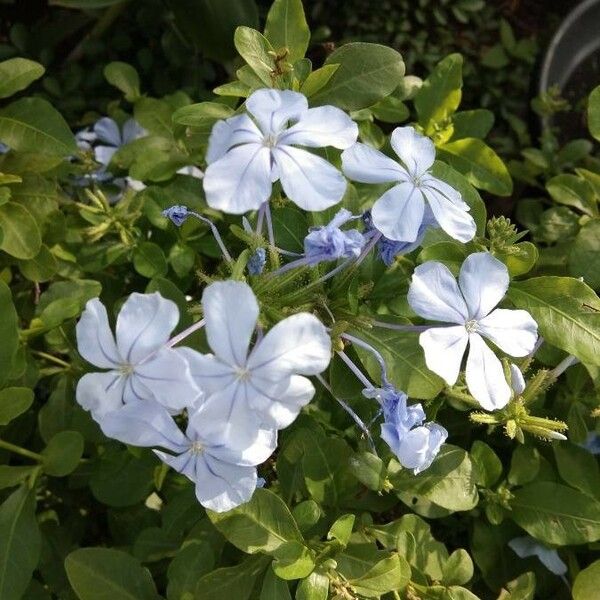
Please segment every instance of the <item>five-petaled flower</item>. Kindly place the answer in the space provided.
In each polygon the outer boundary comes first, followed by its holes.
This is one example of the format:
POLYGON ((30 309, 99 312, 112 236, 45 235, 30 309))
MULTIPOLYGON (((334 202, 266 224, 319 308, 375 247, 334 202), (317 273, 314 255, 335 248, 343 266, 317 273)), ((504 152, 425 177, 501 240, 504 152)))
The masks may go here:
POLYGON ((78 349, 83 358, 97 367, 110 370, 105 372, 85 374, 79 381, 76 392, 77 400, 82 407, 90 411, 96 420, 134 400, 156 401, 172 412, 179 412, 184 408, 193 405, 201 393, 193 379, 182 349, 175 349, 167 346, 169 337, 179 320, 179 311, 176 305, 156 292, 151 294, 133 293, 123 305, 118 315, 116 325, 116 341, 111 331, 105 307, 97 298, 88 301, 76 328, 78 349))
POLYGON ((382 152, 359 142, 342 153, 343 173, 352 180, 365 183, 396 183, 393 187, 383 194, 373 205, 371 214, 374 225, 387 239, 411 243, 417 239, 425 214, 426 204, 430 208, 437 223, 450 236, 462 242, 470 241, 476 233, 476 224, 469 212, 469 206, 463 201, 460 193, 448 184, 433 176, 429 171, 435 160, 435 147, 430 139, 417 133, 412 126, 397 128, 392 132, 390 141, 393 149, 401 160, 402 164, 386 156, 382 152))
POLYGON ((216 399, 204 401, 198 408, 188 410, 189 417, 185 435, 179 428, 167 411, 159 405, 138 400, 130 403, 119 411, 109 413, 102 418, 101 425, 105 434, 126 444, 154 448, 155 453, 167 464, 195 483, 197 500, 205 507, 218 512, 227 511, 249 500, 258 484, 256 466, 264 462, 276 448, 277 440, 276 430, 262 427, 241 429, 226 445, 223 441, 227 434, 227 406, 216 399))
POLYGON ((506 266, 487 252, 473 253, 465 259, 457 281, 445 265, 432 261, 424 263, 415 269, 408 293, 408 302, 415 313, 426 319, 456 324, 449 327, 432 327, 420 335, 419 341, 424 350, 426 363, 429 368, 444 379, 449 386, 456 383, 467 344, 469 349, 466 365, 466 383, 471 394, 486 410, 494 410, 504 407, 510 401, 511 389, 506 380, 501 362, 484 341, 485 337, 507 354, 514 357, 524 357, 533 350, 537 337, 537 324, 527 311, 495 308, 505 295, 509 284, 509 275, 506 266))
POLYGON ((241 214, 258 208, 270 198, 273 183, 279 179, 288 198, 305 210, 321 211, 339 202, 346 191, 346 180, 340 172, 324 159, 298 146, 316 148, 331 146, 341 149, 349 148, 356 140, 358 133, 357 125, 340 109, 330 106, 325 106, 309 109, 306 97, 300 93, 287 90, 261 89, 253 93, 246 101, 247 114, 237 115, 217 123, 212 130, 206 155, 207 167, 203 181, 207 202, 211 207, 227 213, 241 214))
POLYGON ((373 388, 364 390, 362 394, 369 398, 376 398, 380 403, 383 411, 384 421, 381 426, 381 437, 388 445, 399 461, 401 465, 417 474, 429 467, 439 452, 448 435, 447 429, 434 422, 424 423, 426 416, 420 403, 408 406, 406 394, 388 385, 383 388, 373 388))
POLYGON ((189 350, 185 350, 193 377, 208 398, 215 399, 228 409, 227 416, 232 436, 261 423, 280 429, 288 426, 297 416, 301 408, 312 399, 315 390, 310 380, 302 375, 315 375, 325 370, 330 362, 331 342, 325 327, 315 316, 307 313, 298 313, 280 321, 249 350, 250 343, 259 315, 258 303, 250 287, 242 282, 225 281, 213 283, 205 289, 202 299, 208 342, 214 354, 202 354, 189 350))

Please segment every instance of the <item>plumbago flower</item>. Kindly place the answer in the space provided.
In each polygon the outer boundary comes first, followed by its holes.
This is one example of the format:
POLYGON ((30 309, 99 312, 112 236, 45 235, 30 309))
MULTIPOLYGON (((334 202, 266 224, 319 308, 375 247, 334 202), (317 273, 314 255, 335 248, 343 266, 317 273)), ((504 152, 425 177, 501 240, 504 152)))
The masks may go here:
POLYGON ((432 422, 424 423, 426 416, 421 404, 407 406, 407 395, 389 385, 383 388, 371 388, 363 391, 364 397, 377 399, 383 408, 384 422, 381 426, 381 438, 386 442, 404 468, 412 469, 414 474, 418 474, 429 467, 439 452, 448 435, 447 430, 439 424, 432 422))
POLYGON ((311 228, 309 233, 304 240, 304 245, 306 264, 315 265, 323 261, 332 261, 342 258, 357 258, 360 254, 366 241, 362 233, 354 229, 343 231, 340 227, 354 218, 351 212, 345 209, 341 209, 328 224, 324 226, 311 228))
POLYGON ((135 400, 117 412, 108 413, 102 420, 102 428, 106 435, 130 445, 155 448, 154 453, 168 465, 194 482, 197 500, 206 508, 219 512, 230 510, 249 500, 259 483, 255 466, 265 462, 277 446, 277 430, 261 427, 246 427, 238 431, 234 437, 224 444, 228 426, 228 406, 220 402, 219 397, 204 402, 197 408, 189 408, 189 417, 185 435, 166 410, 158 404, 135 400))
POLYGON ((356 144, 342 153, 342 166, 344 174, 352 180, 365 183, 396 183, 393 187, 382 195, 374 204, 371 210, 372 223, 387 239, 405 242, 414 242, 419 236, 420 228, 424 220, 426 205, 430 208, 437 223, 448 235, 462 242, 470 241, 476 233, 476 224, 469 212, 470 208, 463 200, 459 192, 446 183, 434 177, 429 171, 435 160, 435 148, 431 139, 419 134, 412 126, 396 128, 392 133, 390 140, 392 147, 402 162, 397 162, 371 147, 361 143, 356 144))
POLYGON ((298 146, 316 148, 331 146, 341 149, 348 148, 357 140, 358 126, 340 109, 330 106, 325 106, 309 109, 306 97, 299 93, 287 90, 262 89, 254 92, 245 103, 247 112, 216 123, 210 135, 206 158, 208 164, 203 182, 208 206, 227 213, 241 214, 258 208, 270 198, 273 183, 279 179, 286 196, 304 210, 321 211, 339 202, 346 191, 346 180, 340 172, 324 159, 298 146))
POLYGON ((192 351, 186 351, 193 377, 206 395, 226 408, 230 434, 234 436, 250 427, 256 427, 256 423, 279 429, 286 427, 295 419, 301 408, 311 400, 315 392, 313 385, 304 375, 315 375, 325 370, 330 362, 331 342, 325 328, 317 318, 307 313, 298 313, 279 322, 250 350, 250 341, 256 326, 259 313, 258 303, 250 287, 243 282, 225 281, 214 283, 205 289, 202 300, 206 325, 207 340, 214 354, 202 354, 192 351))
POLYGON ((533 350, 537 337, 537 324, 527 311, 495 308, 505 295, 509 284, 509 275, 506 266, 487 252, 472 254, 466 258, 461 268, 458 283, 446 265, 432 261, 424 263, 415 269, 408 293, 408 301, 414 312, 425 319, 453 323, 451 327, 433 327, 422 333, 418 341, 424 350, 426 363, 429 368, 445 380, 448 385, 456 383, 467 344, 469 349, 466 365, 466 382, 471 395, 488 411, 504 407, 510 401, 511 389, 505 378, 501 362, 483 340, 487 338, 506 354, 516 357, 524 357, 533 350))
POLYGON ((536 556, 549 571, 559 576, 564 576, 568 570, 567 566, 558 555, 557 551, 541 543, 529 535, 521 537, 514 538, 508 542, 509 547, 521 558, 536 556))
POLYGON ((192 378, 183 349, 174 349, 167 346, 170 335, 179 320, 179 312, 176 305, 156 292, 152 294, 133 293, 122 306, 116 321, 116 340, 111 331, 105 306, 96 298, 89 301, 76 327, 78 349, 83 358, 95 366, 109 370, 99 373, 90 373, 83 376, 77 385, 76 396, 78 403, 92 414, 93 418, 100 422, 103 416, 132 402, 142 400, 146 403, 155 402, 174 413, 194 404, 201 392, 192 378))

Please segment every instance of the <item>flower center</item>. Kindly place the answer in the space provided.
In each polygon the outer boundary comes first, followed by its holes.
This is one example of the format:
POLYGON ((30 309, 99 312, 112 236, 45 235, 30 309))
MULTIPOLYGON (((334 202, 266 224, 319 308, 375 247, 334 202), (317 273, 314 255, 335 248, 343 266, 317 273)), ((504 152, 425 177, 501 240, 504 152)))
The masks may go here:
POLYGON ((200 442, 196 441, 194 442, 193 442, 190 448, 190 452, 195 455, 201 454, 204 450, 204 447, 200 442))
POLYGON ((468 334, 469 333, 474 333, 478 331, 479 327, 478 321, 474 319, 470 320, 465 323, 465 328, 468 334))
POLYGON ((237 367, 235 373, 236 371, 236 376, 238 380, 243 381, 247 381, 250 377, 250 370, 246 367, 237 367))
POLYGON ((134 366, 130 364, 126 363, 125 363, 121 365, 120 364, 119 371, 123 376, 129 376, 133 374, 134 370, 134 366))
POLYGON ((268 148, 273 148, 277 143, 277 136, 272 134, 269 134, 264 137, 263 141, 263 145, 268 148))

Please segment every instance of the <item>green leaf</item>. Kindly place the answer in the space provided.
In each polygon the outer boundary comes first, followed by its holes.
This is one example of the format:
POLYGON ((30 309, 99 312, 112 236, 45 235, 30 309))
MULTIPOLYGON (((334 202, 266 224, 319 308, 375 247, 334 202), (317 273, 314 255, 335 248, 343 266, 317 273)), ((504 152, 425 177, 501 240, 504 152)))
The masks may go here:
POLYGON ((164 101, 146 97, 142 97, 135 103, 134 112, 134 117, 137 122, 151 134, 167 139, 171 139, 173 130, 172 119, 173 110, 170 105, 164 101))
POLYGON ((406 105, 399 99, 393 96, 388 96, 370 108, 371 111, 377 120, 387 123, 400 123, 406 120, 410 116, 410 112, 406 105))
POLYGON ((168 268, 167 260, 160 246, 152 242, 142 242, 136 248, 133 253, 133 266, 137 272, 147 278, 160 277, 166 275, 168 268))
POLYGON ((6 425, 11 421, 29 409, 33 402, 34 398, 33 390, 22 387, 10 387, 0 390, 0 425, 6 425))
POLYGON ((538 277, 522 282, 513 282, 509 288, 508 295, 517 308, 528 310, 538 324, 540 334, 551 344, 578 357, 583 362, 600 366, 600 299, 586 284, 574 278, 560 277, 538 277))
POLYGON ((533 600, 535 594, 536 580, 534 572, 526 572, 515 579, 509 582, 504 586, 508 594, 500 597, 499 600, 533 600))
POLYGON ((476 440, 472 445, 470 454, 472 462, 476 468, 476 478, 477 484, 490 489, 500 478, 502 474, 502 463, 492 448, 482 441, 476 440))
POLYGON ((45 73, 45 69, 41 64, 31 60, 17 57, 0 62, 0 98, 6 98, 26 88, 34 81, 38 79, 45 73))
POLYGON ((595 219, 587 222, 580 230, 571 246, 568 258, 569 273, 575 277, 582 277, 589 286, 595 289, 600 288, 600 261, 597 260, 600 255, 600 219, 595 219))
POLYGON ((477 109, 458 112, 452 116, 453 132, 451 141, 466 138, 475 138, 484 139, 492 128, 494 121, 494 115, 491 111, 484 109, 477 109))
POLYGON ((84 445, 84 440, 81 434, 75 431, 61 431, 53 436, 42 453, 43 459, 43 466, 45 473, 52 476, 61 477, 68 475, 77 467, 83 453, 84 445))
MULTIPOLYGON (((405 390, 408 395, 414 398, 423 399, 433 398, 440 392, 444 385, 442 379, 427 369, 422 349, 418 342, 418 334, 407 333, 399 336, 394 330, 371 328, 354 329, 358 337, 370 344, 382 353, 388 367, 388 376, 395 386, 399 389, 405 390)), ((372 353, 356 348, 361 360, 373 377, 379 377, 380 368, 372 353)))
POLYGON ((112 85, 123 92, 127 101, 134 102, 140 97, 140 80, 136 69, 132 66, 126 63, 118 61, 115 61, 108 64, 104 67, 104 75, 107 81, 112 85))
POLYGON ((0 507, 0 599, 5 600, 21 600, 39 560, 41 548, 41 538, 35 514, 35 490, 29 490, 27 486, 22 486, 8 497, 0 507))
POLYGON ((237 50, 242 57, 255 73, 267 87, 273 87, 273 74, 276 68, 273 56, 268 52, 274 52, 273 48, 267 39, 259 32, 249 27, 241 26, 236 29, 234 36, 234 42, 237 50))
POLYGON ((316 571, 300 582, 296 591, 295 600, 327 600, 329 593, 329 578, 325 575, 316 571))
POLYGON ((0 346, 0 384, 9 376, 12 363, 18 349, 19 343, 18 316, 13 303, 10 288, 0 279, 0 315, 3 315, 0 319, 0 346))
POLYGON ((20 484, 33 474, 38 468, 37 466, 16 466, 0 465, 0 490, 18 485, 20 484))
POLYGON ((367 598, 379 598, 382 594, 393 591, 400 591, 405 588, 410 580, 410 576, 411 570, 406 560, 396 553, 391 556, 380 561, 359 578, 348 581, 356 593, 367 598))
POLYGON ((218 513, 211 511, 207 511, 209 518, 216 527, 230 542, 243 551, 249 554, 253 554, 259 552, 272 554, 283 544, 290 541, 304 542, 302 536, 288 508, 281 498, 269 490, 263 489, 257 489, 250 501, 234 509, 224 513, 218 513))
POLYGON ((569 174, 560 174, 550 179, 546 184, 546 189, 552 198, 558 203, 573 207, 591 216, 595 216, 597 212, 595 205, 595 196, 593 188, 585 179, 569 174))
POLYGON ((30 152, 61 156, 66 156, 77 153, 77 148, 73 134, 63 118, 49 102, 40 98, 24 98, 14 102, 0 111, 0 138, 14 150, 21 152, 30 152))
POLYGON ((356 516, 352 514, 343 515, 336 520, 327 533, 327 540, 337 540, 342 546, 346 547, 352 534, 352 530, 356 516))
POLYGON ((463 511, 472 509, 477 505, 478 497, 473 466, 467 453, 461 448, 449 444, 445 444, 431 466, 426 470, 415 476, 409 469, 404 469, 392 478, 395 491, 405 492, 417 498, 421 497, 443 508, 453 511, 463 511))
POLYGON ((386 470, 382 459, 370 452, 362 452, 354 454, 350 460, 350 469, 354 476, 365 486, 374 491, 381 491, 385 485, 386 470))
POLYGON ((203 541, 199 542, 194 541, 183 546, 177 553, 169 565, 167 572, 168 583, 167 592, 167 596, 169 600, 179 600, 187 594, 193 595, 198 579, 213 570, 215 566, 215 554, 208 541, 203 541))
POLYGON ((267 569, 263 583, 259 600, 292 600, 287 582, 279 578, 272 569, 267 569))
POLYGON ((597 541, 600 537, 600 503, 587 495, 568 487, 550 482, 535 482, 513 492, 514 496, 510 503, 512 511, 509 513, 513 520, 535 538, 547 544, 560 545, 573 545, 597 541))
POLYGON ((514 451, 511 458, 511 463, 508 478, 509 483, 513 485, 523 485, 531 482, 535 480, 540 470, 541 459, 539 451, 533 445, 519 445, 514 451))
POLYGON ((472 560, 467 551, 463 549, 456 549, 449 557, 447 561, 444 565, 442 583, 447 586, 466 584, 473 576, 474 572, 474 568, 472 560))
POLYGON ((355 42, 346 44, 332 53, 325 61, 325 65, 340 65, 327 84, 311 97, 311 103, 315 105, 332 104, 346 110, 357 110, 371 106, 390 94, 401 83, 405 69, 401 54, 392 49, 381 45, 359 42, 355 42))
POLYGON ((306 546, 298 541, 292 540, 280 545, 273 553, 275 559, 272 564, 272 569, 281 579, 290 580, 301 579, 306 577, 313 571, 315 564, 312 554, 306 546))
POLYGON ((479 139, 473 138, 465 138, 441 145, 438 149, 441 158, 445 160, 452 166, 466 177, 475 186, 501 196, 511 195, 513 186, 511 177, 506 167, 501 159, 492 149, 479 139))
POLYGON ((3 232, 3 238, 0 243, 0 249, 14 257, 20 259, 33 259, 40 252, 41 246, 41 234, 33 216, 26 208, 14 202, 8 202, 0 206, 0 227, 3 232))
POLYGON ((597 141, 600 141, 600 85, 591 92, 588 101, 587 120, 590 133, 597 141))
POLYGON ((253 590, 256 580, 264 571, 270 562, 270 558, 263 556, 253 556, 247 558, 244 562, 232 567, 220 568, 200 578, 197 583, 193 600, 248 600, 253 590))
POLYGON ((58 269, 58 263, 53 254, 46 245, 42 245, 37 255, 30 260, 19 260, 19 268, 22 274, 28 279, 35 282, 44 282, 50 280, 54 275, 58 269))
POLYGON ((190 126, 204 126, 208 121, 213 122, 219 119, 226 119, 230 117, 234 114, 234 110, 227 105, 216 102, 201 102, 203 103, 192 104, 179 108, 173 113, 172 118, 173 122, 183 125, 190 126))
POLYGON ((425 129, 428 134, 434 123, 441 123, 454 113, 460 104, 462 92, 462 68, 463 60, 461 54, 451 54, 442 60, 423 83, 414 100, 419 122, 425 129))
POLYGON ((337 70, 340 65, 334 64, 328 64, 311 72, 307 77, 300 88, 300 92, 309 98, 315 94, 326 85, 337 70))
POLYGON ((573 600, 590 600, 596 596, 600 587, 600 560, 597 560, 577 574, 572 590, 573 600))
POLYGON ((284 60, 292 63, 304 57, 310 40, 310 32, 304 12, 302 0, 275 0, 272 5, 267 16, 265 28, 265 36, 276 50, 287 47, 288 53, 284 60))
POLYGON ((129 554, 118 550, 99 548, 82 548, 70 553, 65 560, 65 567, 70 584, 80 600, 105 600, 109 598, 113 600, 159 600, 153 580, 148 570, 129 554))
POLYGON ((600 470, 597 459, 585 449, 577 445, 567 442, 553 443, 553 448, 558 470, 561 477, 567 484, 597 499, 600 499, 600 470))

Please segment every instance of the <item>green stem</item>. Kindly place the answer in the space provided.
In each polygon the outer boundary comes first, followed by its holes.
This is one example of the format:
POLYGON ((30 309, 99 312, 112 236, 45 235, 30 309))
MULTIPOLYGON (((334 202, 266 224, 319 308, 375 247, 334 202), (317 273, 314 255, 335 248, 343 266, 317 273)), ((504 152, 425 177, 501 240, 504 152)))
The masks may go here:
POLYGON ((12 452, 39 462, 41 462, 43 459, 42 455, 31 451, 6 441, 0 439, 0 448, 2 448, 12 452))
POLYGON ((49 361, 66 368, 66 369, 70 369, 71 365, 65 361, 54 356, 50 354, 40 351, 32 350, 32 354, 34 354, 49 361))

